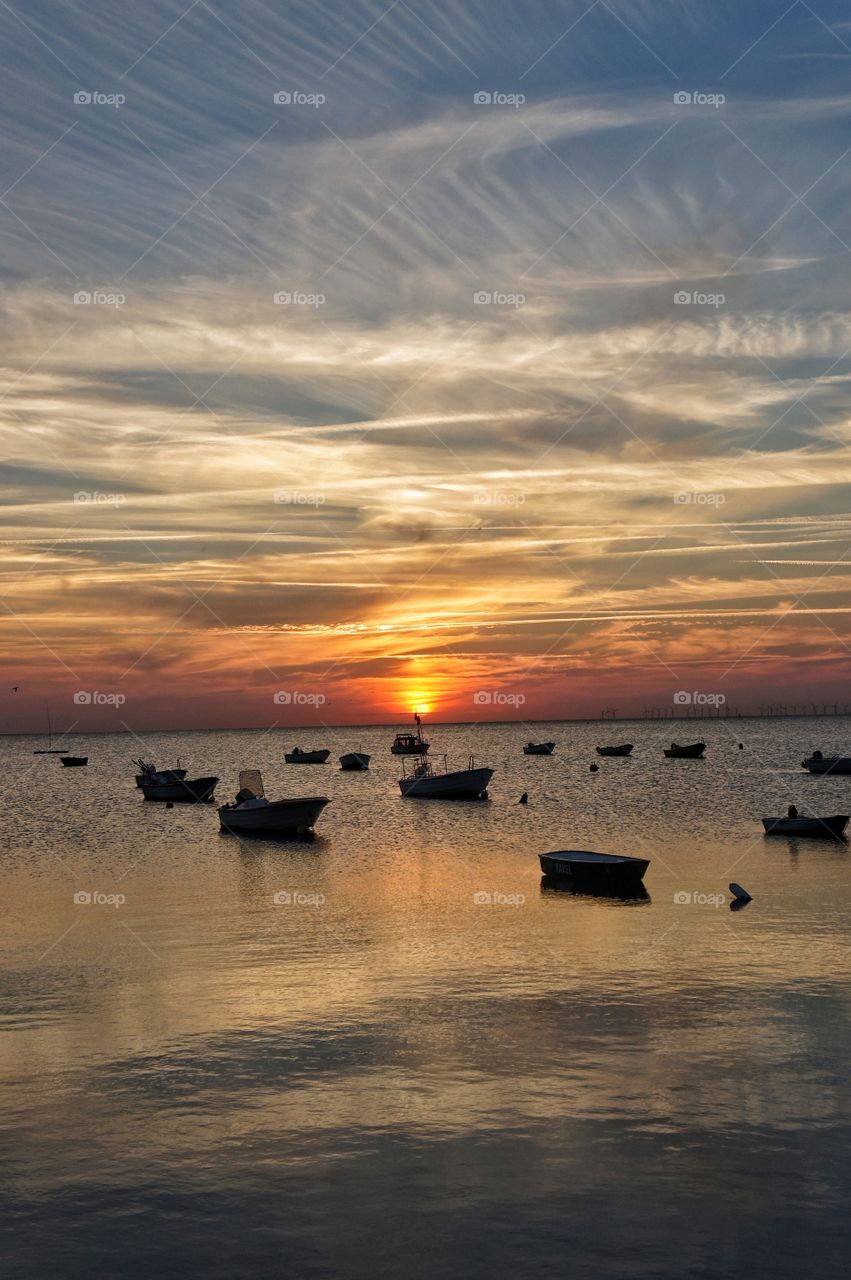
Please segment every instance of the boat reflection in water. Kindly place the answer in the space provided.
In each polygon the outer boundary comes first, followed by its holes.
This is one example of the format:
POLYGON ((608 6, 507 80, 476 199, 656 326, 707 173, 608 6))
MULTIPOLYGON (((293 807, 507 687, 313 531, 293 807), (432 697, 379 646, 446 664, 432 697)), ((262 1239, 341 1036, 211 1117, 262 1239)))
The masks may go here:
POLYGON ((574 897, 593 897, 626 904, 646 904, 651 902, 651 897, 645 886, 639 882, 631 886, 619 886, 602 883, 575 883, 560 877, 545 875, 541 877, 540 886, 542 894, 552 893, 574 897))

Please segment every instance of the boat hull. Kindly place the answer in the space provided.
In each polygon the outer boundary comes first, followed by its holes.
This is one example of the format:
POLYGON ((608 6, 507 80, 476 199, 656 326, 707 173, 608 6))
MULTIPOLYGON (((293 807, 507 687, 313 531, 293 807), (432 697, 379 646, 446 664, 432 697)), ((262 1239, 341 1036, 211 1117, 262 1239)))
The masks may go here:
POLYGON ((835 815, 821 818, 815 817, 792 817, 762 818, 765 834, 789 836, 793 835, 817 838, 842 838, 849 820, 847 815, 835 815))
POLYGON ((390 751, 394 756, 419 756, 427 754, 430 748, 430 743, 423 742, 410 747, 403 747, 395 744, 391 746, 390 751))
POLYGON ((650 860, 624 856, 597 854, 590 851, 561 851, 553 853, 539 855, 541 870, 546 878, 583 886, 597 885, 615 890, 641 885, 650 860))
POLYGON ((286 753, 284 758, 286 763, 291 764, 322 764, 326 763, 331 753, 330 750, 317 750, 312 751, 293 753, 286 753))
POLYGON ((555 747, 555 743, 544 743, 540 744, 529 744, 523 747, 524 754, 529 755, 552 755, 555 747))
POLYGON ((408 798, 459 799, 478 799, 486 797, 488 786, 494 771, 485 767, 423 777, 403 778, 398 781, 402 796, 408 798))
POLYGON ((84 767, 88 765, 88 757, 62 757, 61 762, 63 767, 69 768, 80 767, 84 767))
POLYGON ((706 743, 698 743, 685 746, 673 746, 669 749, 664 749, 664 754, 666 758, 690 759, 701 759, 706 749, 706 743))
POLYGON ((347 753, 340 757, 340 765, 342 770, 347 771, 363 771, 368 770, 371 758, 367 753, 347 753))
POLYGON ((297 799, 287 799, 273 802, 261 807, 222 806, 218 811, 221 829, 231 833, 273 836, 303 835, 311 831, 320 814, 329 802, 328 797, 308 797, 297 799))
POLYGON ((806 769, 812 774, 851 775, 851 757, 825 757, 821 759, 814 759, 810 757, 802 762, 802 767, 806 769))
POLYGON ((624 744, 619 746, 603 747, 596 747, 597 754, 602 757, 625 757, 630 755, 633 748, 633 744, 624 744))
POLYGON ((177 780, 160 784, 142 783, 141 788, 146 801, 166 801, 191 803, 211 800, 219 780, 216 776, 189 780, 177 780))

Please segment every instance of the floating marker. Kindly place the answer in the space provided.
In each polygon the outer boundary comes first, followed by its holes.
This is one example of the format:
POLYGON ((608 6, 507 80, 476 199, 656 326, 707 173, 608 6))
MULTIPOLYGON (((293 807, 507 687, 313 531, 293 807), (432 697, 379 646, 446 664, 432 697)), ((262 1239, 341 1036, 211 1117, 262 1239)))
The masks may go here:
POLYGON ((741 886, 735 882, 731 882, 729 885, 729 890, 736 900, 740 902, 747 902, 752 901, 751 895, 741 886))

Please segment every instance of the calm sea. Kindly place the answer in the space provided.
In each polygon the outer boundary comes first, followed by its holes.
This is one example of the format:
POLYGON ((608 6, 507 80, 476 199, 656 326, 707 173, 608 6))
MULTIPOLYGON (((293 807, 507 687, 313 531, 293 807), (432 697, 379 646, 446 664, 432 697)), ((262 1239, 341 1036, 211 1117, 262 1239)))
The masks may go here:
POLYGON ((759 817, 797 807, 825 814, 851 812, 851 778, 814 779, 799 767, 811 748, 851 752, 851 722, 825 718, 698 722, 535 725, 535 738, 557 740, 553 758, 523 757, 524 726, 428 726, 434 752, 464 767, 470 753, 496 770, 488 803, 403 801, 388 729, 231 732, 74 738, 73 750, 91 755, 88 769, 64 771, 56 757, 30 755, 37 739, 0 738, 3 918, 0 1125, 2 1129, 2 1267, 5 1277, 506 1277, 829 1277, 847 1274, 851 1185, 849 966, 851 863, 845 844, 763 837, 759 817), (141 751, 165 768, 180 758, 192 775, 219 774, 221 799, 232 797, 239 767, 261 767, 269 796, 323 793, 331 798, 312 844, 245 842, 219 833, 215 807, 147 805, 134 787, 132 757, 141 751), (650 856, 646 900, 628 903, 542 891, 536 853, 568 846, 650 856), (282 752, 296 743, 333 749, 327 767, 285 766, 282 752), (670 737, 709 742, 704 762, 664 760, 670 737), (340 773, 336 755, 361 747, 374 755, 369 774, 340 773), (634 741, 633 758, 594 761, 595 743, 634 741), (740 881, 755 899, 742 911, 729 910, 729 881, 740 881))

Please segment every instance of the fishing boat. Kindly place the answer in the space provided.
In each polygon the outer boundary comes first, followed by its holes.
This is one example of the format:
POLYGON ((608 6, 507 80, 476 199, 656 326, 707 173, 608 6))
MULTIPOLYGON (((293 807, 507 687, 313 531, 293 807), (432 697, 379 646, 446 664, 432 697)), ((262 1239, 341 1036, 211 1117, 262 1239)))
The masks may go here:
POLYGON ((802 767, 812 774, 823 774, 846 775, 851 774, 851 757, 831 756, 824 756, 821 751, 814 751, 811 756, 802 761, 802 767))
POLYGON ((556 744, 554 742, 536 743, 529 742, 523 748, 524 754, 531 755, 552 755, 556 744))
POLYGON ((342 771, 364 771, 369 769, 371 756, 362 752, 352 752, 344 754, 339 758, 342 771))
POLYGON ((156 775, 169 781, 184 780, 187 774, 187 770, 182 768, 159 770, 151 763, 146 762, 140 758, 134 761, 140 772, 135 775, 136 786, 140 789, 144 781, 152 779, 156 775))
POLYGON ((328 749, 304 751, 297 746, 290 752, 285 754, 285 762, 292 764, 322 764, 326 763, 331 753, 328 749))
POLYGON ((63 767, 83 767, 88 765, 88 757, 66 756, 61 756, 61 763, 63 767))
POLYGON ((241 770, 239 776, 239 790, 234 801, 218 808, 221 829, 232 833, 277 836, 304 836, 311 832, 320 814, 329 802, 328 797, 318 796, 270 801, 265 795, 261 772, 257 770, 241 770))
POLYGON ((842 838, 849 819, 847 815, 837 815, 822 817, 800 815, 796 817, 769 817, 761 819, 766 834, 791 836, 795 835, 820 838, 842 838))
POLYGON ((540 866, 545 877, 585 886, 599 886, 612 889, 630 888, 640 885, 649 864, 649 860, 632 857, 577 850, 566 850, 553 852, 539 855, 540 866))
POLYGON ((467 770, 448 771, 444 756, 444 772, 435 770, 430 761, 422 760, 413 767, 412 774, 399 779, 399 786, 403 797, 445 799, 486 799, 488 785, 493 775, 493 770, 476 766, 472 755, 467 770))
POLYGON ((702 742, 686 745, 680 745, 672 742, 670 749, 664 749, 664 755, 668 758, 701 759, 706 749, 706 744, 702 742))
POLYGON ((602 757, 625 757, 630 755, 633 749, 633 744, 624 744, 616 746, 596 746, 596 753, 602 757))
POLYGON ((51 754, 64 755, 65 748, 52 748, 52 728, 50 716, 49 705, 47 705, 46 710, 48 730, 48 748, 38 749, 33 749, 33 754, 51 754))
POLYGON ((420 715, 415 713, 416 733, 404 732, 397 734, 390 749, 392 754, 399 756, 424 756, 429 750, 430 744, 422 738, 420 715))
POLYGON ((157 773, 141 782, 141 787, 145 800, 180 802, 203 802, 212 800, 216 785, 219 781, 217 777, 206 777, 195 779, 168 779, 164 775, 157 773))

